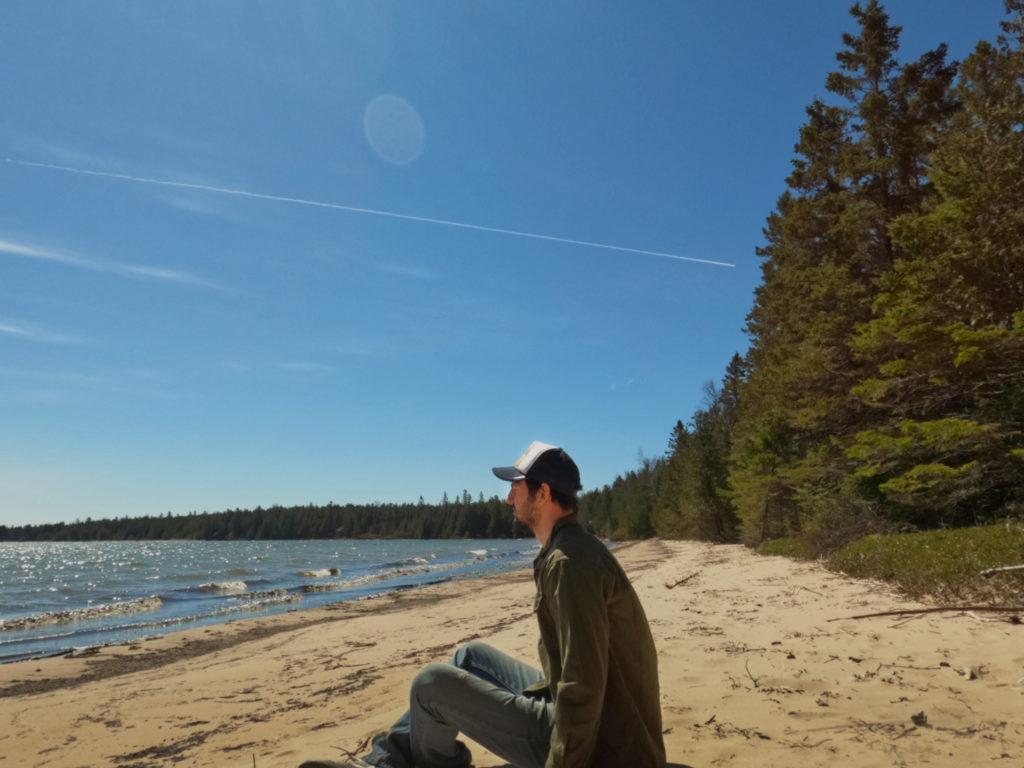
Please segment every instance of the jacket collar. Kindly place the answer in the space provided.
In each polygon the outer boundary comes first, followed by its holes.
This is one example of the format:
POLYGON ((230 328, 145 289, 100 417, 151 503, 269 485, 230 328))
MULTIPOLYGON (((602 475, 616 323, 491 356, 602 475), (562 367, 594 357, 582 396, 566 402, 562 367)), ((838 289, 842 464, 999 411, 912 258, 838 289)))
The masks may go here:
POLYGON ((580 527, 580 523, 578 518, 578 514, 574 512, 559 518, 555 523, 552 529, 547 543, 543 546, 535 559, 535 564, 539 563, 547 554, 551 549, 556 538, 561 530, 571 527, 580 527))

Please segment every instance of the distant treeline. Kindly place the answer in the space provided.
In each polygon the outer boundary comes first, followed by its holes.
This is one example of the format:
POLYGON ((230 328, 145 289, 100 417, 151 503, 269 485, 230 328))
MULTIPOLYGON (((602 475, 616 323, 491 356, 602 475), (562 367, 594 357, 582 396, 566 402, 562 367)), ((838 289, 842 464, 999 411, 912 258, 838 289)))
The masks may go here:
POLYGON ((440 504, 415 503, 393 504, 275 506, 250 510, 237 509, 214 513, 201 513, 95 520, 17 527, 0 527, 0 541, 71 541, 193 539, 200 540, 351 538, 510 538, 530 535, 528 530, 513 522, 511 508, 497 497, 474 500, 465 492, 450 502, 446 493, 440 504))
POLYGON ((858 29, 844 36, 837 69, 824 79, 829 98, 808 105, 785 190, 766 223, 761 283, 747 321, 750 349, 730 362, 720 385, 708 387, 705 407, 673 429, 666 457, 650 460, 587 499, 588 515, 599 532, 625 537, 651 534, 756 543, 795 536, 809 554, 825 553, 867 533, 973 525, 1022 513, 1024 498, 1024 0, 1004 0, 1008 16, 994 42, 982 41, 962 64, 948 61, 944 44, 909 62, 897 59, 900 33, 877 1, 850 9, 858 29))

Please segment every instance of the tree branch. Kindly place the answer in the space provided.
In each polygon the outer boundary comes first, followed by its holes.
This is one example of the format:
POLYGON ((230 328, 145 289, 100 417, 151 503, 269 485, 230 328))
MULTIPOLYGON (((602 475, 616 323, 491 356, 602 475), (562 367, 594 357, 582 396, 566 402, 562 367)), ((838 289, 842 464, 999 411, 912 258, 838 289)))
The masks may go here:
POLYGON ((905 609, 865 614, 829 619, 828 622, 832 622, 847 619, 859 619, 877 617, 948 612, 988 611, 997 612, 1017 613, 1024 612, 1024 606, 1012 607, 972 606, 943 606, 923 609, 905 609))
POLYGON ((701 573, 699 571, 691 574, 679 580, 674 583, 666 583, 665 586, 668 589, 672 589, 688 582, 701 573))

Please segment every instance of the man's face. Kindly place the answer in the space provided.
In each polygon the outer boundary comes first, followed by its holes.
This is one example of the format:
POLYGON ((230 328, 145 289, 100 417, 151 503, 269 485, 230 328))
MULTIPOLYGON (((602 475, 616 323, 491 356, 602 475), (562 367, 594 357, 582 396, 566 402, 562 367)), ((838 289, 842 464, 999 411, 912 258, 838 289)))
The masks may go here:
POLYGON ((506 502, 513 507, 514 519, 533 530, 537 515, 534 503, 529 494, 529 489, 525 480, 516 480, 511 483, 511 487, 506 502))

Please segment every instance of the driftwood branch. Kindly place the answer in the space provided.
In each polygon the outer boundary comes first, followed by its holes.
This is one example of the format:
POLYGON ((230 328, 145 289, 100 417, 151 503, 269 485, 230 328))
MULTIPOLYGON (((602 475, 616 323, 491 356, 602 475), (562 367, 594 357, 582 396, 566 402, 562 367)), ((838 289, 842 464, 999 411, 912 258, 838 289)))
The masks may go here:
POLYGON ((829 619, 829 622, 847 619, 859 619, 877 617, 947 612, 959 612, 982 611, 1013 613, 1024 613, 1024 606, 1010 607, 975 606, 943 606, 938 607, 919 609, 905 609, 865 614, 829 619))
POLYGON ((701 572, 697 571, 679 580, 674 583, 666 583, 665 586, 668 589, 672 589, 676 587, 684 584, 688 582, 697 576, 701 572))
POLYGON ((980 575, 988 577, 996 573, 1012 571, 1024 571, 1024 564, 1020 565, 1006 566, 988 569, 980 572, 980 575))

